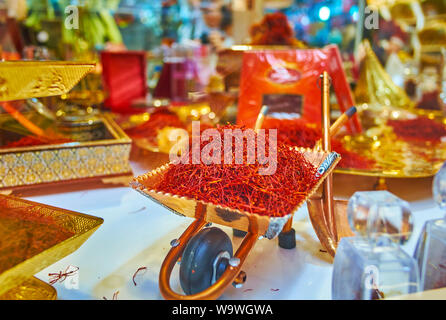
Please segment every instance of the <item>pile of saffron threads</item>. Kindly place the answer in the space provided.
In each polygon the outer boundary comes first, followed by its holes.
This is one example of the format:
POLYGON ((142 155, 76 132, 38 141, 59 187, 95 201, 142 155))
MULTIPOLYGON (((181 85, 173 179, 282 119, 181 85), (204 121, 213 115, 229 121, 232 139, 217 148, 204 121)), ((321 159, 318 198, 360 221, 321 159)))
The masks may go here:
POLYGON ((59 138, 61 139, 52 139, 50 140, 42 138, 36 136, 28 135, 16 141, 10 142, 3 146, 0 146, 0 149, 13 148, 23 147, 34 146, 42 145, 61 144, 68 143, 73 141, 69 139, 59 138))
MULTIPOLYGON (((282 119, 266 118, 262 128, 269 129, 278 128, 278 142, 292 146, 308 148, 313 148, 317 142, 322 138, 320 126, 308 123, 301 119, 282 119)), ((338 165, 338 167, 343 168, 368 169, 372 167, 375 163, 373 159, 360 155, 352 151, 347 150, 339 139, 331 138, 332 149, 341 155, 341 160, 338 165)))
POLYGON ((331 139, 331 145, 332 149, 341 155, 341 160, 338 165, 339 168, 345 168, 364 169, 369 169, 375 165, 376 161, 367 157, 346 149, 341 141, 335 139, 331 139))
MULTIPOLYGON (((296 207, 303 202, 309 193, 315 186, 320 178, 317 172, 317 168, 307 161, 302 153, 293 149, 286 145, 277 144, 277 168, 274 174, 268 175, 260 175, 258 170, 269 165, 259 163, 258 159, 252 164, 247 164, 247 140, 235 141, 240 139, 233 139, 232 144, 233 159, 236 143, 244 143, 243 164, 224 164, 224 129, 234 129, 251 130, 256 137, 254 130, 229 125, 216 128, 221 136, 221 164, 204 164, 201 158, 200 164, 170 164, 164 173, 162 179, 155 185, 146 187, 158 191, 186 197, 254 214, 273 217, 280 217, 293 213, 296 207)), ((268 135, 266 134, 265 152, 267 158, 274 148, 270 150, 268 135)), ((210 142, 201 142, 200 150, 210 142)), ((183 155, 191 160, 191 152, 183 155)), ((256 143, 256 155, 259 150, 256 143)))
POLYGON ((306 121, 299 119, 286 119, 266 118, 262 127, 266 129, 278 129, 278 140, 282 143, 287 144, 291 146, 295 146, 307 148, 313 148, 315 144, 321 137, 321 130, 316 127, 316 125, 310 126, 306 121))
POLYGON ((423 141, 440 142, 441 138, 446 135, 446 129, 443 124, 425 117, 418 117, 418 118, 407 120, 388 120, 387 124, 392 127, 396 135, 401 138, 406 140, 419 141, 423 141))
POLYGON ((158 131, 166 127, 184 128, 184 124, 180 120, 178 116, 174 113, 164 109, 159 109, 150 115, 149 120, 137 126, 125 131, 132 138, 145 138, 154 144, 158 143, 157 142, 157 137, 158 131))
POLYGON ((54 219, 39 213, 31 207, 17 208, 10 208, 4 203, 0 203, 0 273, 5 271, 18 264, 55 245, 73 236, 74 232, 65 229, 56 223, 54 219))

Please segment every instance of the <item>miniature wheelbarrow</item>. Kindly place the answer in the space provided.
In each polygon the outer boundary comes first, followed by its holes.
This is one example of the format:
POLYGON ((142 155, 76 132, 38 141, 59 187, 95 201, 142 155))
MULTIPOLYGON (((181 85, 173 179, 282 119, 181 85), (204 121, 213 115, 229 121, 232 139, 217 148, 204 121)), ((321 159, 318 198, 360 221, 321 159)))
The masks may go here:
MULTIPOLYGON (((131 186, 139 192, 177 214, 195 219, 179 238, 171 242, 172 247, 168 253, 161 267, 159 278, 159 285, 162 296, 166 299, 179 300, 215 299, 222 295, 226 287, 232 284, 239 288, 246 279, 246 274, 240 270, 246 258, 258 239, 264 236, 269 239, 275 238, 291 220, 294 213, 319 187, 330 174, 340 160, 340 156, 334 152, 328 152, 303 148, 295 148, 303 153, 304 157, 318 169, 319 181, 308 193, 306 198, 288 215, 281 217, 274 217, 262 216, 177 195, 167 194, 153 190, 150 186, 155 186, 162 178, 169 165, 165 165, 161 167, 134 179, 131 186), (231 227, 235 229, 248 232, 234 255, 231 239, 221 229, 214 227, 208 227, 210 223, 231 227), (170 277, 175 264, 181 259, 180 270, 180 283, 186 295, 179 294, 172 290, 170 283, 170 277)), ((261 111, 259 124, 264 115, 261 111)))

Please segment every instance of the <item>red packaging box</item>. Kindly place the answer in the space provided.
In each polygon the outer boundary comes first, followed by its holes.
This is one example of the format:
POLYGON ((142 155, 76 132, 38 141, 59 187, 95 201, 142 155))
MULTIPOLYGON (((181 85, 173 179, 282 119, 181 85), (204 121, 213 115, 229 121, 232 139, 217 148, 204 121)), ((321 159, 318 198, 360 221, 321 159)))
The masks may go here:
POLYGON ((127 113, 132 112, 131 105, 133 101, 145 98, 147 93, 146 54, 144 51, 131 51, 115 52, 103 51, 101 54, 102 70, 104 88, 107 93, 107 98, 104 105, 109 108, 114 112, 121 113, 127 113))

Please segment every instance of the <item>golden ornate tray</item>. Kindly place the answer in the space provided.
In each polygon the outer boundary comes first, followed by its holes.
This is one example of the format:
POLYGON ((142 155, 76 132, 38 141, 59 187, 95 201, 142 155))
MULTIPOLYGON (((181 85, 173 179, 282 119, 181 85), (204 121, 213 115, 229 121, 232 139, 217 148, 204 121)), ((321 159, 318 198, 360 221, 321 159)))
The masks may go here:
POLYGON ((396 135, 391 127, 387 123, 388 120, 403 120, 414 119, 418 117, 426 117, 439 123, 446 124, 446 119, 431 113, 425 113, 414 110, 405 110, 399 108, 369 105, 361 111, 361 119, 366 125, 365 131, 361 134, 352 136, 346 135, 338 137, 346 149, 357 153, 368 158, 375 160, 375 164, 367 169, 343 168, 337 167, 335 172, 340 173, 387 178, 421 178, 434 176, 438 171, 446 159, 446 141, 441 140, 437 142, 427 141, 404 140, 396 135))
POLYGON ((95 63, 56 61, 5 61, 0 63, 0 101, 7 101, 60 95, 68 93, 81 79, 95 67, 95 63))
POLYGON ((0 300, 57 300, 57 293, 56 289, 52 286, 34 277, 30 277, 21 284, 0 295, 0 300))
POLYGON ((335 172, 340 173, 356 175, 389 178, 421 178, 434 176, 441 167, 446 158, 446 143, 442 142, 435 145, 428 143, 410 143, 400 139, 395 136, 377 139, 361 135, 356 137, 346 136, 342 139, 347 149, 353 150, 359 154, 373 159, 377 162, 369 169, 344 168, 336 168, 335 172))
POLYGON ((43 284, 31 278, 37 273, 78 249, 100 226, 103 222, 102 218, 92 216, 67 210, 45 205, 9 196, 0 195, 0 205, 4 208, 18 208, 25 211, 32 210, 46 217, 51 217, 57 225, 62 227, 67 230, 71 231, 74 235, 59 243, 47 249, 42 251, 28 259, 19 263, 0 274, 0 298, 9 297, 14 298, 27 298, 40 297, 55 298, 54 294, 44 288, 39 294, 34 290, 43 284))

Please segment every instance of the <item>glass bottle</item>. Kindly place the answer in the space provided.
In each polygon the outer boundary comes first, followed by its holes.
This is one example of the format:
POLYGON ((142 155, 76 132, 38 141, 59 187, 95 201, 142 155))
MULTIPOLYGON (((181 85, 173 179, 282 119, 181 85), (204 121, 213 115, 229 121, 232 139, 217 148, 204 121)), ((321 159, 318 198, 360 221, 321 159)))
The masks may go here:
MULTIPOLYGON (((430 220, 425 223, 422 232, 418 241, 414 256, 419 266, 421 287, 424 291, 439 288, 446 287, 446 217, 441 219, 430 220)), ((434 200, 442 210, 446 210, 446 161, 434 178, 433 185, 433 192, 434 200)))
POLYGON ((400 245, 408 241, 412 233, 413 227, 411 210, 408 203, 387 191, 372 191, 368 192, 356 192, 350 199, 348 205, 348 217, 351 228, 358 235, 354 237, 341 238, 334 261, 332 284, 332 299, 353 300, 366 300, 381 299, 389 297, 417 292, 419 288, 418 268, 415 260, 404 251, 400 245))
POLYGON ((173 102, 183 102, 187 101, 187 62, 185 50, 179 44, 173 44, 172 47, 168 48, 164 57, 164 61, 161 73, 156 87, 154 91, 154 98, 162 99, 161 98, 169 99, 173 102))

